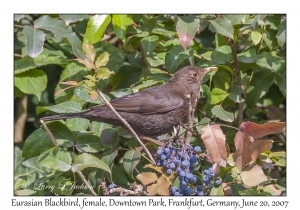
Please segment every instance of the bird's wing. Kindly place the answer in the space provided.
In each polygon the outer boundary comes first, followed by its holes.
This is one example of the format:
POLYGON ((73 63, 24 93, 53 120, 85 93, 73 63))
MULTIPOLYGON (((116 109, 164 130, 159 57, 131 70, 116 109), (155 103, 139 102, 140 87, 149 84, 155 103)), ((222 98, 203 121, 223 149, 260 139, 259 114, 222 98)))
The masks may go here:
POLYGON ((122 111, 134 113, 150 114, 157 113, 163 113, 178 108, 184 104, 184 99, 177 95, 176 93, 167 91, 158 92, 154 91, 147 91, 149 90, 129 95, 111 101, 112 106, 118 111, 122 111))

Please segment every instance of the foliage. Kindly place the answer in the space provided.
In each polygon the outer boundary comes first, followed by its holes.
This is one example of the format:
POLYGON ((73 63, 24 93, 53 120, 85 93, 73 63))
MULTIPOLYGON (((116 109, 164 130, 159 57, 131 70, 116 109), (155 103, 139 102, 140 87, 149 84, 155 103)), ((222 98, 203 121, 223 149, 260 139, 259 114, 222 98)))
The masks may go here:
MULTIPOLYGON (((286 146, 285 142, 286 84, 286 17, 282 15, 145 15, 15 15, 15 52, 14 91, 16 110, 23 97, 28 97, 28 114, 23 143, 16 143, 14 153, 14 189, 16 195, 92 195, 88 188, 72 188, 72 182, 79 186, 84 185, 80 171, 98 195, 102 195, 115 188, 128 188, 135 181, 144 185, 147 195, 192 195, 284 195, 286 183, 286 146), (75 113, 93 106, 103 104, 96 91, 97 86, 109 100, 143 90, 149 87, 166 83, 173 73, 186 65, 194 65, 200 67, 217 66, 218 70, 205 77, 200 90, 201 98, 196 109, 191 145, 195 148, 200 145, 202 150, 199 154, 179 157, 188 160, 197 158, 197 163, 186 183, 185 187, 180 191, 185 178, 179 175, 179 162, 175 167, 162 163, 151 164, 145 152, 140 150, 137 141, 126 131, 119 127, 78 118, 46 123, 60 147, 55 147, 47 133, 39 123, 41 117, 58 113, 75 113)), ((165 144, 160 148, 151 142, 146 145, 157 161, 162 157, 161 153, 168 147, 177 152, 181 149, 187 153, 184 135, 175 136, 187 131, 183 127, 176 132, 156 137, 165 144), (175 141, 170 143, 169 138, 175 141)), ((175 154, 166 152, 163 157, 174 161, 175 154)), ((15 130, 23 129, 15 126, 15 130)))

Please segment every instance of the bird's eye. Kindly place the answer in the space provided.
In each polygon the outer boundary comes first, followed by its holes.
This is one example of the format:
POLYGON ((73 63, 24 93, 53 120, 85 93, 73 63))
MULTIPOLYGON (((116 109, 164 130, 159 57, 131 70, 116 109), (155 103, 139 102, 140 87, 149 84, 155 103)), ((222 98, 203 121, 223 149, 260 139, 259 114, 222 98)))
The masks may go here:
POLYGON ((193 77, 198 77, 198 75, 195 71, 193 74, 193 77))

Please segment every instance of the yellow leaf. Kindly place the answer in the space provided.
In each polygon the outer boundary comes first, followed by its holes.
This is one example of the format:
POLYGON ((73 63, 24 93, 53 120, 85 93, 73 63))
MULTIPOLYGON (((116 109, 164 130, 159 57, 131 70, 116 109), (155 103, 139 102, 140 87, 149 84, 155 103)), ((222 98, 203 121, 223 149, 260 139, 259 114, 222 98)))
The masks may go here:
POLYGON ((149 196, 153 196, 157 194, 158 189, 158 185, 157 184, 153 184, 147 187, 147 193, 148 191, 147 195, 149 196))
POLYGON ((160 195, 170 195, 169 189, 170 185, 170 184, 166 178, 165 176, 161 176, 158 180, 157 182, 158 188, 158 189, 157 193, 160 195))
POLYGON ((158 178, 156 174, 155 173, 147 172, 143 172, 139 174, 135 177, 143 183, 141 184, 147 185, 153 182, 157 181, 158 178))
POLYGON ((148 164, 143 167, 145 168, 151 168, 155 170, 160 173, 163 173, 163 167, 160 167, 152 164, 148 164))
POLYGON ((99 68, 95 71, 97 71, 97 78, 100 79, 104 79, 102 80, 108 79, 113 73, 114 75, 114 72, 109 70, 110 69, 106 68, 102 67, 103 68, 99 68))
POLYGON ((96 68, 102 67, 107 65, 107 62, 108 64, 110 54, 106 52, 103 52, 103 53, 99 55, 96 61, 96 68))
POLYGON ((84 64, 89 70, 94 69, 95 69, 95 67, 94 63, 89 60, 84 60, 80 58, 75 59, 80 63, 84 64))
POLYGON ((86 57, 89 58, 87 59, 93 63, 94 62, 96 53, 93 45, 89 43, 85 43, 84 45, 84 49, 86 53, 86 57))

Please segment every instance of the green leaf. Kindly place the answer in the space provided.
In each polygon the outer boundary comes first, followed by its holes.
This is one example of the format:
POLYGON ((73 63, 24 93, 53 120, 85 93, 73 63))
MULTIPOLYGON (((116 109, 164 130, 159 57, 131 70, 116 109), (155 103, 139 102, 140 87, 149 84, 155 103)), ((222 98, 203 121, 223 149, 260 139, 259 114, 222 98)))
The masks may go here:
POLYGON ((257 31, 252 31, 251 33, 251 37, 254 44, 257 45, 259 42, 260 44, 260 42, 262 38, 262 34, 257 31))
POLYGON ((47 77, 45 73, 41 70, 34 69, 29 71, 15 75, 14 79, 14 83, 17 88, 18 88, 23 92, 29 94, 33 94, 37 96, 38 98, 38 100, 40 100, 42 91, 43 91, 46 89, 47 83, 47 77))
POLYGON ((220 34, 229 38, 233 39, 233 35, 234 33, 233 28, 231 24, 230 20, 229 20, 223 16, 221 16, 212 21, 209 27, 211 31, 216 32, 220 34))
MULTIPOLYGON (((103 162, 107 164, 110 168, 111 169, 112 169, 114 160, 117 156, 118 154, 118 150, 114 149, 115 150, 109 150, 104 153, 101 159, 103 162)), ((106 172, 104 174, 106 178, 110 180, 111 181, 112 181, 111 178, 112 180, 111 174, 110 174, 106 172)))
POLYGON ((254 49, 250 49, 246 51, 238 54, 237 57, 238 55, 238 61, 240 62, 247 63, 251 63, 255 62, 259 60, 259 58, 256 54, 256 50, 254 49))
POLYGON ((207 125, 210 121, 210 119, 206 117, 204 117, 204 119, 203 117, 199 123, 198 124, 200 125, 196 126, 196 128, 199 134, 203 133, 202 132, 201 129, 207 125))
POLYGON ((169 73, 174 73, 178 67, 182 62, 188 58, 193 55, 194 51, 193 49, 189 49, 185 51, 184 50, 181 45, 175 45, 170 49, 168 50, 166 55, 165 62, 166 68, 169 73))
POLYGON ((54 193, 55 193, 61 196, 62 195, 70 196, 71 195, 74 183, 71 179, 64 176, 60 176, 58 177, 53 179, 48 182, 48 186, 50 187, 50 186, 52 187, 51 192, 54 193))
POLYGON ((93 121, 92 124, 92 126, 94 134, 98 136, 99 138, 103 130, 107 128, 111 128, 113 126, 110 124, 98 122, 93 121))
POLYGON ((66 125, 59 121, 52 121, 54 122, 47 123, 47 127, 51 130, 54 137, 59 145, 65 147, 70 147, 74 146, 75 138, 72 132, 71 131, 66 125))
POLYGON ((44 167, 40 164, 38 160, 38 156, 36 156, 31 158, 30 158, 23 162, 22 161, 22 165, 23 165, 29 168, 33 169, 39 173, 44 174, 49 173, 50 171, 50 170, 44 167))
POLYGON ((154 50, 158 45, 159 44, 159 40, 158 36, 154 35, 152 36, 150 36, 142 38, 140 42, 141 42, 142 46, 146 56, 150 56, 154 50))
POLYGON ((284 21, 280 22, 277 34, 276 36, 278 44, 282 47, 283 47, 286 42, 286 20, 282 20, 284 21))
POLYGON ((109 93, 111 95, 116 98, 122 97, 133 93, 131 89, 129 88, 124 88, 122 89, 118 89, 109 93))
POLYGON ((75 146, 79 152, 86 152, 93 153, 101 151, 102 147, 103 148, 101 144, 98 136, 86 133, 82 133, 77 139, 75 146))
POLYGON ((71 119, 67 119, 66 121, 66 125, 70 130, 75 131, 86 131, 88 128, 90 124, 90 121, 86 119, 82 118, 75 118, 71 119))
POLYGON ((276 52, 263 52, 259 55, 260 59, 257 63, 260 66, 269 69, 273 70, 281 74, 285 72, 286 70, 286 63, 284 59, 283 58, 276 55, 276 52))
MULTIPOLYGON (((25 182, 21 181, 23 180, 16 180, 21 177, 22 177, 26 178, 30 173, 34 173, 36 171, 33 169, 29 168, 22 165, 22 163, 24 160, 24 158, 22 156, 22 151, 19 147, 15 146, 14 149, 14 179, 19 183, 14 183, 20 185, 25 182)), ((26 180, 25 183, 26 185, 26 180)), ((17 187, 16 185, 15 188, 17 187)))
POLYGON ((27 56, 17 60, 15 60, 14 65, 14 75, 15 75, 28 71, 37 67, 43 66, 51 64, 59 64, 57 65, 67 64, 68 62, 66 58, 61 56, 55 55, 43 54, 41 54, 35 58, 32 58, 27 56))
POLYGON ((226 92, 218 88, 214 88, 211 93, 211 103, 209 104, 214 104, 219 103, 219 102, 224 100, 229 94, 226 92))
POLYGON ((214 106, 212 110, 211 110, 214 115, 220 119, 227 122, 232 122, 234 121, 234 117, 232 113, 226 111, 221 107, 223 106, 217 105, 215 106, 214 106))
POLYGON ((60 14, 59 17, 65 22, 66 26, 70 25, 71 23, 80 22, 78 21, 83 21, 84 19, 88 19, 91 17, 88 15, 72 14, 73 15, 65 14, 60 14))
MULTIPOLYGON (((75 88, 74 93, 75 96, 81 100, 91 103, 102 105, 103 105, 103 104, 98 97, 96 99, 92 99, 92 98, 89 93, 89 90, 85 87, 88 87, 84 84, 80 86, 75 88)), ((110 98, 109 97, 105 95, 106 97, 106 99, 110 100, 110 98)))
POLYGON ((83 54, 80 40, 74 32, 68 31, 68 30, 65 24, 62 20, 55 20, 50 17, 47 15, 41 17, 34 22, 34 27, 40 29, 48 30, 53 32, 55 37, 60 38, 61 38, 65 37, 70 43, 71 44, 74 55, 79 58, 86 59, 86 56, 83 54))
POLYGON ((141 157, 140 151, 136 150, 130 150, 125 153, 123 161, 124 168, 126 172, 129 176, 133 178, 133 171, 136 166, 139 162, 141 157))
POLYGON ((264 69, 260 71, 256 73, 255 73, 251 81, 247 90, 246 97, 246 103, 249 108, 253 108, 259 99, 266 93, 273 82, 274 80, 274 72, 268 69, 264 69))
POLYGON ((244 100, 241 96, 242 90, 242 88, 238 86, 233 86, 235 87, 232 87, 229 94, 229 98, 235 102, 238 103, 244 102, 244 100))
POLYGON ((114 30, 116 34, 116 36, 122 40, 124 42, 125 42, 126 36, 126 30, 129 25, 133 24, 133 19, 132 21, 131 15, 120 15, 114 14, 112 19, 113 23, 114 30))
POLYGON ((238 24, 245 23, 245 20, 248 15, 239 15, 236 14, 232 15, 224 15, 225 18, 229 20, 230 20, 231 24, 234 25, 238 24))
POLYGON ((25 189, 21 190, 17 190, 15 193, 15 195, 20 196, 28 196, 33 194, 37 192, 36 191, 29 189, 25 189))
POLYGON ((233 60, 231 48, 227 45, 225 45, 220 47, 219 47, 215 49, 214 50, 211 55, 212 61, 216 64, 225 64, 227 62, 231 62, 233 60))
POLYGON ((210 90, 208 86, 204 84, 205 85, 201 85, 201 87, 205 96, 207 100, 207 103, 211 103, 211 94, 210 90))
POLYGON ((52 111, 58 113, 76 113, 81 111, 82 109, 81 105, 78 102, 74 101, 66 101, 66 102, 59 104, 51 106, 40 107, 40 111, 38 112, 40 113, 46 110, 52 111))
POLYGON ((276 83, 282 93, 285 98, 286 96, 286 75, 285 73, 281 75, 276 72, 275 75, 275 77, 276 83))
POLYGON ((84 153, 79 155, 75 158, 74 163, 72 167, 72 171, 75 172, 81 171, 86 168, 89 167, 99 168, 108 172, 111 173, 111 171, 108 165, 106 164, 98 158, 92 155, 87 153, 84 153))
POLYGON ((47 168, 53 169, 61 171, 66 171, 70 170, 72 166, 71 167, 72 160, 71 153, 66 150, 67 149, 61 148, 57 148, 55 147, 44 152, 40 155, 39 155, 38 159, 41 165, 47 168))
POLYGON ((25 36, 27 41, 26 46, 27 54, 31 57, 33 58, 36 57, 43 51, 43 47, 45 39, 45 35, 43 31, 36 29, 31 26, 25 26, 22 32, 25 36))
POLYGON ((199 30, 200 24, 200 20, 193 15, 188 15, 186 16, 178 16, 178 20, 176 24, 176 29, 178 36, 179 37, 181 46, 186 50, 188 46, 191 42, 195 36, 196 32, 199 30))
POLYGON ((213 196, 224 196, 224 194, 223 187, 220 185, 217 187, 214 186, 211 190, 210 195, 213 196))
POLYGON ((98 56, 96 60, 96 68, 102 67, 107 65, 107 62, 108 64, 110 54, 106 52, 104 52, 98 56))
POLYGON ((99 45, 95 46, 96 52, 101 53, 99 54, 106 52, 110 54, 109 60, 106 66, 109 69, 117 73, 119 69, 123 64, 123 62, 126 57, 126 55, 122 49, 118 48, 111 44, 106 42, 100 42, 99 45))
POLYGON ((104 35, 106 29, 111 20, 111 16, 109 15, 95 15, 91 17, 87 25, 86 31, 83 42, 85 43, 89 43, 94 44, 100 41, 104 35))
POLYGON ((232 194, 233 196, 237 196, 240 195, 240 191, 242 191, 246 189, 242 184, 231 184, 230 186, 232 190, 232 194))
POLYGON ((24 143, 22 156, 25 158, 30 158, 42 154, 40 153, 54 146, 50 138, 47 133, 43 130, 42 129, 38 129, 36 130, 28 136, 24 143))
POLYGON ((116 147, 118 145, 119 141, 118 132, 117 134, 117 129, 112 128, 108 128, 104 130, 103 130, 100 136, 100 141, 103 146, 108 149, 112 149, 116 147))

